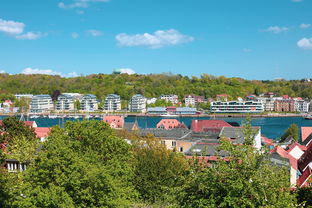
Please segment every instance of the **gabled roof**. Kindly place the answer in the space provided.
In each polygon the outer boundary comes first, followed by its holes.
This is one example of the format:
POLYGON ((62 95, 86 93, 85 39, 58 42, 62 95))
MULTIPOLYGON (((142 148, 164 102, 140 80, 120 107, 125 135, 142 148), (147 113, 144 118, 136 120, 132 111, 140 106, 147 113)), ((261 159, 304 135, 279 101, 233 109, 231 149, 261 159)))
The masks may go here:
POLYGON ((296 159, 292 156, 285 150, 281 147, 280 146, 276 146, 273 150, 270 151, 271 155, 272 153, 276 153, 282 157, 288 159, 291 166, 293 168, 296 170, 298 170, 298 168, 297 159, 296 159))
POLYGON ((309 164, 311 161, 312 163, 312 147, 309 147, 305 152, 300 158, 298 161, 298 166, 300 171, 303 172, 309 164))
POLYGON ((312 133, 302 142, 303 144, 304 145, 308 147, 312 145, 312 133))
POLYGON ((308 180, 311 176, 312 172, 310 167, 308 167, 300 176, 297 181, 297 184, 299 188, 303 187, 308 180))
MULTIPOLYGON (((223 127, 219 135, 219 137, 224 137, 234 139, 236 140, 236 143, 243 144, 245 140, 245 135, 242 127, 223 127)), ((260 127, 252 127, 253 132, 254 136, 260 131, 260 127)))
POLYGON ((312 127, 301 127, 301 141, 304 142, 308 136, 312 133, 312 127))
POLYGON ((266 145, 274 145, 274 140, 272 139, 266 138, 268 137, 261 136, 261 140, 263 144, 264 143, 266 145))
POLYGON ((216 128, 221 129, 223 127, 230 127, 232 126, 228 123, 222 120, 192 120, 192 127, 191 127, 194 132, 204 132, 206 128, 207 129, 214 129, 216 128))
POLYGON ((51 128, 45 127, 36 127, 35 130, 36 136, 39 138, 44 138, 48 137, 48 136, 50 132, 51 128))
POLYGON ((130 131, 135 127, 139 128, 137 121, 133 122, 125 122, 123 128, 129 131, 130 131))

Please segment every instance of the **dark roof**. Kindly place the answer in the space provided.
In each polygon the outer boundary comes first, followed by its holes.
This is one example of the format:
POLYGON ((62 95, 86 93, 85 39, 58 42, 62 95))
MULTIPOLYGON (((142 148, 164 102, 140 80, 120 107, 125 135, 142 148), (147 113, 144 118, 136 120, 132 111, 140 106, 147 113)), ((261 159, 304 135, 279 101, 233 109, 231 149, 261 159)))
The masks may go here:
POLYGON ((139 133, 141 136, 145 136, 149 134, 151 134, 155 136, 155 137, 162 138, 171 138, 178 139, 187 135, 190 134, 191 131, 185 128, 177 128, 169 130, 162 129, 158 129, 157 128, 153 129, 141 129, 139 133))
POLYGON ((188 155, 193 155, 210 156, 214 156, 218 155, 222 157, 228 156, 228 154, 226 151, 222 150, 220 151, 217 149, 219 146, 220 145, 218 140, 215 140, 214 142, 216 143, 212 143, 213 141, 209 141, 201 140, 191 147, 185 154, 188 155))
POLYGON ((135 125, 139 128, 137 121, 133 122, 125 122, 123 128, 129 131, 133 130, 132 129, 135 125))
MULTIPOLYGON (((238 127, 223 127, 219 135, 219 137, 224 137, 228 138, 235 139, 235 143, 243 144, 245 140, 245 136, 243 130, 245 129, 238 127)), ((260 128, 258 127, 252 127, 254 136, 259 132, 260 128)))

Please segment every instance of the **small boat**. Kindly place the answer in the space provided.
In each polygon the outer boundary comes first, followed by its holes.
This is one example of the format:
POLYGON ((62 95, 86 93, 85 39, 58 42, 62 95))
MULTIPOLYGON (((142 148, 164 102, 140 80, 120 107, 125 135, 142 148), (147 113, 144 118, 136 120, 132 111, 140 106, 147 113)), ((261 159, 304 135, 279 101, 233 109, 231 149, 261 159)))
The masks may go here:
POLYGON ((164 117, 179 117, 179 115, 171 114, 162 114, 159 116, 164 117))
POLYGON ((312 115, 306 115, 308 116, 304 117, 305 120, 312 120, 312 115))
POLYGON ((55 119, 59 117, 56 115, 49 115, 48 118, 53 119, 55 119))
POLYGON ((35 118, 39 118, 41 116, 35 115, 31 115, 30 117, 31 119, 35 118))

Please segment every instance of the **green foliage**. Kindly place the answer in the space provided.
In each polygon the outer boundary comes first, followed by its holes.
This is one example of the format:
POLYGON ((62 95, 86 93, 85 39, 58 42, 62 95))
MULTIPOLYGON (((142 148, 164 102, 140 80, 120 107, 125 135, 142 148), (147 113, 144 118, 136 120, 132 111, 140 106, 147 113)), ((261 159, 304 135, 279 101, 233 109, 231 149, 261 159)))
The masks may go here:
MULTIPOLYGON (((115 93, 120 95, 122 99, 129 100, 131 96, 137 93, 142 93, 147 97, 158 97, 162 94, 169 94, 173 93, 182 98, 187 94, 194 94, 204 96, 207 98, 214 97, 218 94, 226 93, 235 100, 238 96, 243 97, 250 94, 256 94, 271 91, 279 95, 287 94, 291 96, 299 96, 312 98, 312 83, 303 83, 299 81, 251 81, 238 78, 233 78, 217 77, 203 73, 200 77, 191 77, 178 75, 168 74, 133 75, 123 74, 118 75, 114 74, 109 75, 105 74, 95 74, 83 77, 63 78, 59 76, 41 75, 30 75, 18 74, 16 75, 0 74, 0 94, 30 93, 31 94, 51 94, 56 90, 63 92, 91 93, 102 99, 108 94, 115 93)), ((3 97, 8 98, 8 96, 3 97)))
POLYGON ((312 187, 306 187, 302 188, 298 188, 297 192, 296 190, 297 199, 299 204, 304 204, 304 207, 312 207, 312 187))
POLYGON ((132 156, 129 145, 121 139, 112 135, 112 131, 106 123, 99 121, 83 121, 79 122, 67 122, 63 130, 57 127, 53 128, 52 132, 36 159, 22 175, 22 179, 18 186, 14 186, 9 191, 10 196, 7 202, 7 207, 79 207, 128 207, 136 197, 136 192, 132 184, 133 174, 133 168, 131 164, 132 156))
POLYGON ((264 154, 260 153, 251 145, 252 131, 249 125, 245 125, 246 130, 244 132, 246 136, 245 145, 234 145, 228 139, 223 139, 219 149, 228 152, 228 162, 221 158, 210 166, 194 170, 193 173, 184 187, 179 200, 181 207, 247 207, 290 207, 295 207, 295 196, 290 193, 289 188, 289 175, 286 169, 284 169, 270 165, 264 154))
POLYGON ((174 105, 170 102, 166 102, 166 100, 162 99, 157 99, 155 103, 153 104, 149 104, 148 107, 163 107, 172 106, 174 105))
POLYGON ((298 126, 295 124, 291 124, 290 126, 285 132, 282 136, 280 140, 280 142, 283 142, 287 137, 292 136, 295 141, 298 141, 298 126))
POLYGON ((183 184, 186 176, 189 171, 189 167, 187 162, 185 158, 182 154, 168 150, 167 150, 165 146, 161 144, 159 140, 154 138, 148 138, 145 140, 140 140, 134 144, 134 149, 136 160, 136 164, 134 185, 140 194, 141 199, 146 202, 153 203, 176 203, 176 196, 180 190, 180 188, 183 184))

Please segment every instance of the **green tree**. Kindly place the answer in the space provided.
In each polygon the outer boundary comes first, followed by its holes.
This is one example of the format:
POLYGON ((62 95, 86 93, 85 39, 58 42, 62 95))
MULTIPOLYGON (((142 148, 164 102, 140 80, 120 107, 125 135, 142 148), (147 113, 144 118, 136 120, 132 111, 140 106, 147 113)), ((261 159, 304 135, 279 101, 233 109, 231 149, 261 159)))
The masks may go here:
POLYGON ((286 141, 285 140, 286 138, 290 136, 292 136, 295 141, 298 141, 298 126, 295 124, 291 124, 289 128, 285 131, 280 140, 280 142, 286 141))
POLYGON ((133 177, 132 154, 130 150, 130 146, 123 140, 113 135, 112 131, 106 123, 99 121, 83 121, 79 122, 70 122, 66 123, 64 128, 54 127, 51 134, 48 139, 44 144, 36 159, 23 174, 22 179, 18 186, 11 188, 9 193, 10 197, 7 203, 8 207, 83 207, 129 207, 132 202, 136 197, 136 192, 132 184, 133 177))
POLYGON ((143 140, 141 139, 134 143, 134 148, 136 163, 134 184, 140 195, 141 199, 146 202, 153 203, 158 203, 162 204, 167 203, 175 203, 176 197, 183 183, 185 178, 189 171, 189 167, 184 155, 170 150, 167 150, 165 146, 161 144, 159 140, 152 137, 143 140))
POLYGON ((228 161, 220 158, 214 163, 207 167, 196 168, 186 184, 182 193, 181 193, 179 202, 181 207, 244 207, 248 208, 255 207, 295 207, 296 200, 294 195, 289 192, 289 175, 285 169, 279 167, 271 166, 262 151, 257 151, 253 146, 252 130, 249 124, 247 125, 244 132, 245 136, 245 145, 235 145, 227 139, 223 139, 219 149, 228 152, 228 161))

